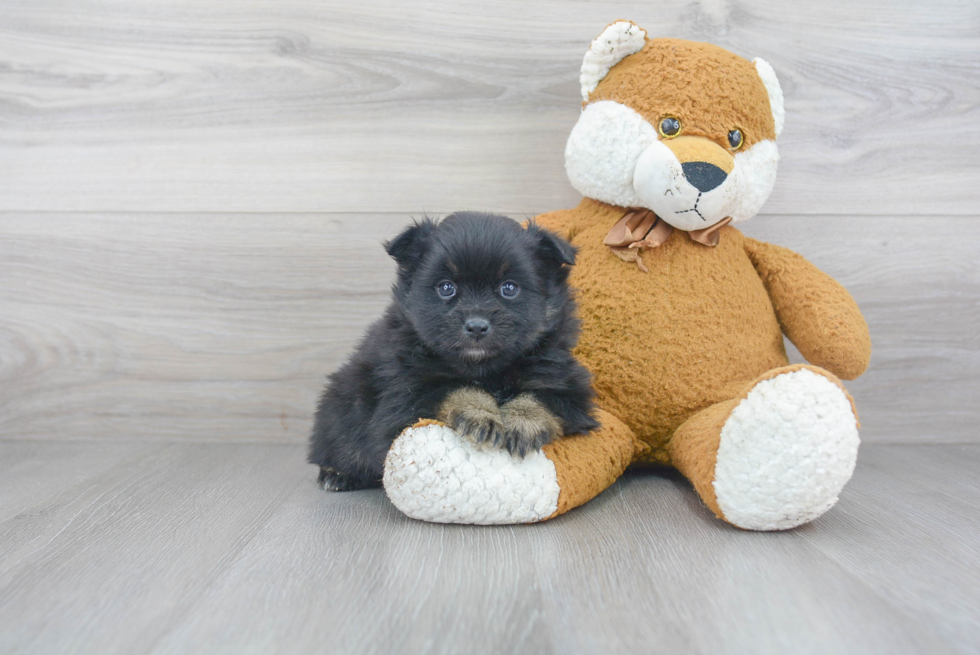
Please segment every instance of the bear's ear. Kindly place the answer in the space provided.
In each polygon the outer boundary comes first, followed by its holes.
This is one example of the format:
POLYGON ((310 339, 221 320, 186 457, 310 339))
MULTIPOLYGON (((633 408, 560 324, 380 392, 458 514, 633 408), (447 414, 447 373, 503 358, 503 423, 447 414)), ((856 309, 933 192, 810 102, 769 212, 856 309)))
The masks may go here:
POLYGON ((527 226, 527 231, 537 242, 537 253, 540 258, 559 267, 563 264, 574 265, 576 251, 575 247, 549 230, 539 227, 532 219, 527 226))
POLYGON ((404 230, 393 239, 384 243, 384 247, 389 255, 397 261, 399 268, 399 273, 410 274, 416 269, 423 259, 426 249, 426 241, 437 225, 433 219, 425 217, 404 230))
POLYGON ((774 122, 776 138, 778 138, 783 129, 785 117, 783 94, 779 82, 773 69, 766 61, 760 58, 755 58, 753 62, 759 75, 763 82, 767 90, 774 122))
POLYGON ((594 40, 584 58, 580 73, 580 83, 583 102, 587 102, 590 94, 608 73, 610 69, 626 57, 641 50, 646 42, 646 32, 633 22, 624 20, 612 23, 594 40))

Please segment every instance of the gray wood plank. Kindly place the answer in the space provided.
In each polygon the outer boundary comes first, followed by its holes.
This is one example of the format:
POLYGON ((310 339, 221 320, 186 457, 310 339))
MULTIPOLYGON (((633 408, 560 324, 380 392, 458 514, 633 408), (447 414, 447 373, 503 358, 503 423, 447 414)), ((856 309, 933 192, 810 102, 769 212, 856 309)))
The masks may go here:
MULTIPOLYGON (((328 495, 314 485, 314 470, 302 462, 302 447, 237 444, 167 444, 154 454, 102 475, 103 483, 38 505, 48 536, 0 563, 0 650, 22 652, 358 652, 471 652, 616 653, 657 651, 739 653, 970 653, 980 637, 978 610, 976 509, 980 494, 964 489, 957 476, 980 464, 979 446, 865 446, 854 478, 835 509, 811 525, 786 533, 745 533, 714 520, 679 476, 646 471, 631 473, 590 504, 545 525, 503 527, 444 526, 413 521, 398 513, 378 490, 328 495), (944 487, 936 496, 919 490, 944 487), (947 470, 960 471, 944 483, 947 470)), ((0 547, 6 552, 15 518, 0 522, 0 547)), ((54 462, 63 458, 56 444, 38 444, 54 462)))
POLYGON ((137 442, 109 443, 83 443, 62 442, 58 444, 44 443, 33 440, 0 440, 0 521, 17 516, 29 516, 37 505, 67 488, 77 489, 78 486, 101 476, 114 467, 124 466, 134 458, 140 458, 160 448, 158 444, 137 442))
MULTIPOLYGON (((916 487, 927 491, 943 493, 951 497, 961 497, 969 499, 980 497, 980 478, 974 465, 973 460, 976 446, 972 444, 950 445, 941 449, 922 451, 919 446, 905 446, 886 449, 874 449, 875 457, 867 461, 865 465, 894 470, 904 468, 915 470, 922 466, 922 452, 928 453, 928 464, 936 468, 932 475, 915 476, 916 487)), ((971 510, 976 511, 980 504, 974 504, 971 510)))
POLYGON ((0 279, 0 351, 10 353, 0 361, 0 382, 6 398, 0 410, 0 433, 6 436, 60 439, 139 438, 299 441, 307 437, 315 401, 327 373, 341 362, 366 326, 378 317, 387 302, 394 267, 379 243, 409 223, 409 216, 240 215, 236 216, 163 215, 5 215, 0 215, 0 279))
POLYGON ((980 158, 980 15, 970 0, 850 3, 840 0, 816 4, 776 2, 707 3, 691 0, 603 4, 498 0, 461 11, 450 1, 395 4, 373 0, 357 4, 212 0, 206 3, 128 2, 110 0, 5 2, 0 10, 0 209, 116 211, 447 211, 463 207, 535 213, 574 204, 577 197, 564 178, 563 145, 579 111, 577 71, 588 43, 612 20, 629 16, 653 34, 714 42, 746 56, 767 58, 780 76, 787 100, 787 127, 781 141, 783 170, 767 210, 775 213, 974 214, 980 158))
MULTIPOLYGON (((0 213, 0 278, 0 383, 5 399, 0 408, 0 438, 67 439, 150 439, 300 442, 307 436, 316 399, 326 374, 338 366, 386 304, 394 266, 379 244, 410 222, 406 214, 319 215, 68 214, 0 213)), ((980 406, 980 221, 966 217, 933 217, 927 231, 918 217, 764 216, 744 224, 745 233, 796 249, 847 285, 865 311, 875 347, 869 372, 847 385, 857 399, 865 442, 977 442, 976 407, 980 406)))
POLYGON ((980 445, 932 447, 918 446, 863 447, 859 457, 859 472, 847 487, 838 506, 819 521, 792 533, 795 537, 806 540, 902 610, 928 620, 944 638, 967 652, 975 652, 980 642, 980 611, 977 604, 980 587, 980 531, 980 491, 976 483, 976 465, 980 457, 980 445))
MULTIPOLYGON (((0 561, 0 652, 60 652, 123 653, 140 652, 182 614, 301 481, 302 448, 271 445, 160 444, 156 452, 130 461, 130 466, 113 468, 94 483, 77 485, 37 505, 27 517, 16 517, 0 523, 0 545, 5 555, 0 561)), ((58 444, 48 444, 50 459, 59 460, 58 444)))
POLYGON ((549 555, 549 597, 562 599, 553 608, 562 621, 553 631, 557 641, 556 652, 643 652, 655 644, 665 652, 779 653, 900 652, 944 647, 931 628, 919 631, 920 625, 902 627, 903 615, 872 589, 860 584, 805 543, 791 543, 784 534, 746 533, 718 523, 699 502, 688 485, 676 475, 636 474, 623 479, 600 499, 605 503, 587 509, 588 529, 572 529, 562 535, 562 548, 549 555), (584 648, 579 636, 584 633, 591 639, 584 648))

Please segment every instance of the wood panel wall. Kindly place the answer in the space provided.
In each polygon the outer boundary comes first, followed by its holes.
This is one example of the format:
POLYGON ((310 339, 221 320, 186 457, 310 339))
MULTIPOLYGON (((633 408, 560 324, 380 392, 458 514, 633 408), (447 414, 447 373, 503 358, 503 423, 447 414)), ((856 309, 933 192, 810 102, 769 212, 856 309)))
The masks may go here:
POLYGON ((564 142, 579 113, 577 70, 588 43, 611 20, 631 17, 655 35, 709 41, 773 64, 786 94, 787 120, 777 187, 761 215, 744 225, 746 233, 796 249, 846 284, 865 310, 876 348, 866 376, 850 384, 862 413, 863 437, 872 442, 976 442, 980 386, 980 5, 966 0, 814 3, 693 1, 637 2, 361 2, 239 1, 0 0, 0 439, 303 441, 324 374, 339 364, 385 303, 393 269, 379 245, 415 215, 471 208, 527 216, 577 203, 563 170, 564 142))

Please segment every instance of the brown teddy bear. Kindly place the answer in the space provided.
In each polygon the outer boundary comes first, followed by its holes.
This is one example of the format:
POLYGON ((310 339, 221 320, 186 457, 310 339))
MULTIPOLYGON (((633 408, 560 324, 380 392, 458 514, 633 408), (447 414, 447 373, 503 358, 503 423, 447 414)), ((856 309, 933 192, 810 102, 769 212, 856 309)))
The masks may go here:
POLYGON ((384 486, 393 503, 411 516, 431 521, 469 523, 516 523, 548 519, 591 500, 634 463, 676 466, 692 483, 703 501, 717 516, 743 529, 782 530, 811 521, 831 507, 853 472, 859 443, 854 403, 837 377, 853 380, 867 368, 871 347, 867 326, 852 297, 838 283, 790 250, 744 237, 733 225, 756 214, 773 188, 778 157, 776 140, 783 126, 783 96, 772 68, 760 59, 751 62, 714 45, 649 37, 635 23, 620 21, 609 25, 591 45, 581 69, 583 112, 566 145, 566 167, 572 185, 586 196, 577 208, 540 215, 538 222, 570 240, 580 251, 570 279, 577 292, 583 329, 576 355, 593 373, 602 427, 590 435, 563 438, 522 460, 475 447, 438 422, 424 421, 405 431, 394 443, 386 461, 384 486), (785 333, 811 365, 789 365, 783 343, 785 333))

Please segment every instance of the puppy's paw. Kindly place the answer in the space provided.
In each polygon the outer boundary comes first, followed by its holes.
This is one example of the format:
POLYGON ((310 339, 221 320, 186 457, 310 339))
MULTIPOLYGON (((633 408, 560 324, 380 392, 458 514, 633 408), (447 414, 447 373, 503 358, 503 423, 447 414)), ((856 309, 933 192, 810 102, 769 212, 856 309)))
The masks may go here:
POLYGON ((495 399, 485 391, 472 388, 461 388, 451 393, 444 401, 438 413, 438 418, 462 436, 469 438, 478 444, 486 444, 500 448, 504 439, 504 427, 500 411, 495 399))
POLYGON ((511 454, 525 457, 527 453, 539 449, 562 435, 561 422, 530 393, 524 393, 501 406, 501 413, 504 426, 504 445, 511 454))
POLYGON ((321 466, 318 478, 318 483, 325 491, 350 491, 368 488, 371 484, 355 479, 328 466, 321 466))

